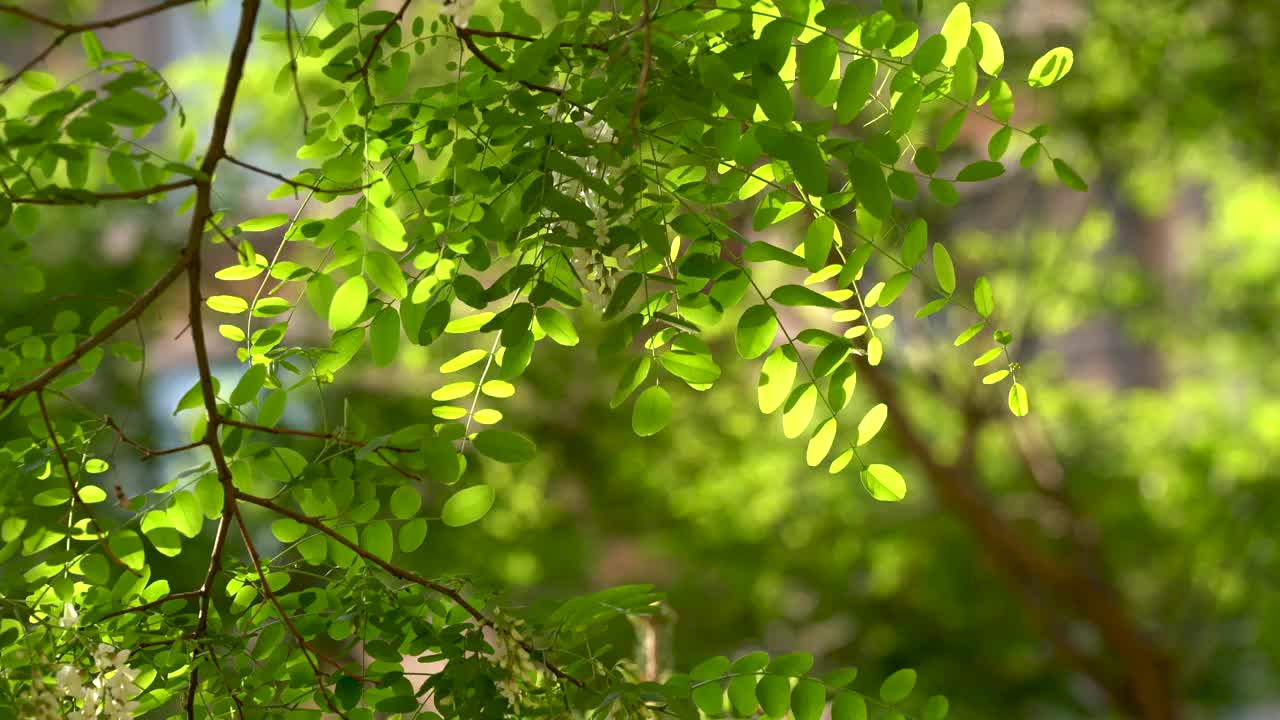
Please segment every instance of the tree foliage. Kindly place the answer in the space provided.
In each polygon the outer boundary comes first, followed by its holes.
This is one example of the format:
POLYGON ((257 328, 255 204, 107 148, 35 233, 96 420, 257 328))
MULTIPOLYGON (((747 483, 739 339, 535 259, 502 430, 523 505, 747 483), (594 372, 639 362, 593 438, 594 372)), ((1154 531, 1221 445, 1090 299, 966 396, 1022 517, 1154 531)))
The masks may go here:
POLYGON ((960 2, 932 35, 895 1, 874 12, 815 1, 630 2, 607 10, 573 0, 556 0, 551 21, 508 1, 476 13, 464 0, 440 8, 407 0, 391 11, 356 0, 243 1, 209 129, 194 129, 164 74, 119 48, 105 48, 94 33, 193 3, 173 0, 102 20, 72 23, 6 4, 0 10, 52 34, 48 48, 3 82, 0 212, 8 283, 30 294, 60 291, 65 279, 45 277, 33 249, 50 214, 107 204, 178 201, 188 229, 169 266, 127 302, 6 326, 0 357, 0 412, 14 433, 0 449, 0 543, 6 616, 0 620, 0 710, 8 715, 60 711, 196 717, 478 717, 716 715, 818 718, 830 702, 832 718, 946 716, 944 698, 913 700, 913 669, 865 686, 851 669, 814 677, 809 654, 716 656, 666 678, 599 647, 600 633, 617 619, 659 616, 661 596, 650 586, 626 586, 568 599, 550 612, 521 612, 458 577, 423 577, 405 562, 435 535, 473 524, 491 510, 498 491, 477 468, 534 462, 538 449, 502 409, 550 344, 595 354, 618 379, 609 403, 640 438, 680 424, 694 402, 722 378, 721 364, 704 334, 727 324, 742 358, 760 359, 757 406, 775 415, 807 465, 858 478, 871 500, 899 501, 910 491, 910 480, 876 454, 887 404, 848 416, 860 373, 893 351, 894 313, 965 315, 968 328, 956 338, 1019 417, 1032 409, 990 281, 963 277, 917 211, 925 203, 956 204, 967 185, 999 178, 1014 161, 1083 191, 1085 180, 1044 143, 1050 128, 1013 126, 1014 86, 1049 87, 1072 70, 1072 51, 1055 47, 1022 73, 1006 73, 999 35, 960 2), (92 410, 94 379, 110 364, 145 364, 145 350, 124 334, 173 287, 183 292, 195 380, 172 412, 189 440, 174 447, 150 448, 92 410), (287 176, 257 165, 235 145, 236 108, 249 55, 259 43, 284 49, 274 91, 292 99, 302 171, 287 176), (365 417, 354 402, 301 426, 285 418, 313 388, 411 357, 425 361, 441 380, 412 418, 365 417), (186 465, 168 484, 132 498, 121 492, 110 448, 121 444, 148 458, 179 456, 186 465), (279 180, 269 199, 296 198, 293 213, 254 214, 223 202, 220 180, 238 170, 279 180), (970 162, 947 152, 968 120, 998 124, 986 158, 970 162), (46 56, 74 38, 80 40, 87 71, 62 79, 40 69, 46 56), (186 589, 152 577, 162 558, 202 564, 203 582, 186 589), (210 364, 209 342, 230 343, 242 367, 234 382, 220 382, 210 364), (806 225, 798 246, 774 243, 764 232, 794 217, 806 225), (264 522, 284 549, 268 557, 251 527, 264 522), (443 665, 423 678, 406 672, 406 657, 443 665), (448 82, 421 84, 422 68, 443 63, 448 82), (182 138, 171 156, 151 141, 162 131, 182 138), (579 328, 600 322, 605 334, 590 348, 579 328))

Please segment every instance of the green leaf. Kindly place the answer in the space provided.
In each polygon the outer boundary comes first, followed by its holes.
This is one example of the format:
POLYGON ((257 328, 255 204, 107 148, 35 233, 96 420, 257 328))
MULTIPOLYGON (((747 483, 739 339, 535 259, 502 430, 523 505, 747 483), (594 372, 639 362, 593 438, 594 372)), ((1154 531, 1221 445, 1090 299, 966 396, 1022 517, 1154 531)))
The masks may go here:
POLYGON ((491 486, 482 484, 463 489, 454 494, 446 501, 442 510, 442 520, 448 527, 461 527, 475 522, 482 518, 491 508, 495 500, 495 493, 491 486))
POLYGON ((950 294, 954 292, 956 284, 956 280, 954 266, 949 253, 943 245, 935 243, 933 247, 933 262, 935 278, 943 292, 950 294))
POLYGON ((384 207, 378 206, 368 206, 366 215, 368 230, 375 241, 392 252, 402 252, 407 249, 408 245, 405 239, 405 228, 396 213, 384 207))
POLYGON ((610 403, 610 408, 617 408, 634 392, 647 377, 651 368, 652 362, 649 355, 642 355, 635 358, 624 371, 610 403))
POLYGON ((1003 68, 1005 57, 1003 47, 1000 39, 994 28, 986 22, 979 21, 973 23, 972 28, 978 37, 981 44, 982 51, 979 60, 979 67, 990 76, 997 76, 1003 68))
POLYGON ((402 269, 393 257, 387 253, 374 251, 369 253, 365 256, 365 271, 374 284, 389 295, 398 300, 402 300, 408 295, 408 288, 402 269))
POLYGON ((790 123, 794 118, 794 106, 790 91, 776 73, 762 66, 757 66, 752 75, 752 82, 760 108, 770 120, 780 123, 790 123))
POLYGON ((795 720, 819 720, 825 707, 826 690, 822 683, 812 679, 806 678, 799 681, 792 692, 791 701, 791 709, 795 720))
POLYGON ((336 291, 329 307, 328 318, 330 328, 335 331, 350 327, 357 321, 365 309, 368 299, 368 286, 363 276, 356 275, 346 280, 336 291))
POLYGON ((276 213, 244 221, 239 224, 240 229, 244 232, 250 233, 255 232, 263 232, 277 228, 289 222, 289 216, 284 213, 276 213))
POLYGON ((978 367, 988 364, 1002 355, 1004 351, 1000 346, 989 350, 973 361, 973 366, 978 367))
POLYGON ((868 102, 877 72, 876 61, 870 58, 862 57, 850 63, 845 69, 837 94, 837 120, 841 125, 850 123, 868 102))
POLYGON ((755 688, 757 700, 767 716, 775 720, 779 720, 785 716, 789 710, 791 686, 787 678, 775 675, 766 675, 760 679, 755 688))
POLYGON ((833 245, 836 232, 835 222, 827 216, 819 216, 809 225, 804 242, 804 254, 807 269, 812 272, 816 272, 826 265, 833 245))
POLYGON ((401 526, 398 533, 397 543, 401 553, 408 553, 417 550, 421 545, 427 533, 428 527, 426 519, 420 517, 408 521, 401 526))
POLYGON ((850 180, 859 205, 864 208, 873 216, 882 220, 888 220, 893 210, 893 202, 889 187, 879 162, 859 154, 852 157, 849 163, 850 180))
POLYGON ((944 22, 940 33, 947 41, 947 52, 943 59, 944 66, 950 67, 954 65, 959 54, 967 45, 972 24, 970 8, 967 2, 961 2, 955 5, 944 22))
POLYGON ((958 335, 954 342, 954 346, 959 347, 967 343, 981 331, 986 325, 986 321, 984 320, 974 324, 958 335))
POLYGON ((957 175, 956 182, 978 182, 998 177, 1004 173, 1004 167, 1001 163, 992 161, 976 161, 961 169, 957 175))
POLYGON ((721 376, 721 369, 707 352, 690 352, 676 348, 665 352, 659 355, 659 361, 666 370, 675 376, 694 386, 704 386, 715 382, 721 376))
POLYGON ((940 35, 933 35, 925 40, 916 50, 911 63, 913 69, 918 75, 923 76, 937 68, 947 53, 947 39, 940 35))
POLYGON ((1065 47, 1057 47, 1043 54, 1033 65, 1028 77, 1028 84, 1036 88, 1048 87, 1056 83, 1069 73, 1074 63, 1074 56, 1073 51, 1065 47))
POLYGON ((750 717, 756 712, 759 706, 756 693, 757 679, 754 675, 741 675, 731 679, 728 686, 727 693, 730 705, 736 715, 743 717, 750 717))
POLYGON ((892 704, 900 703, 909 696, 915 685, 917 677, 916 671, 912 669, 902 669, 895 672, 885 679, 880 688, 879 695, 884 702, 892 704))
POLYGON ((1009 408, 1014 415, 1021 417, 1026 416, 1029 412, 1029 400, 1027 392, 1024 386, 1019 383, 1015 382, 1010 389, 1008 401, 1009 408))
POLYGON ((1012 128, 1008 126, 1004 126, 991 136, 988 142, 988 156, 991 161, 999 161, 1006 153, 1012 137, 1012 128))
MULTIPOLYGON (((967 117, 968 108, 962 108, 945 121, 935 144, 937 152, 945 152, 957 138, 967 117)), ((937 166, 935 161, 934 168, 925 172, 929 175, 933 173, 937 166)), ((921 148, 922 151, 927 148, 921 148)))
POLYGON ((994 295, 989 280, 984 276, 977 278, 974 289, 974 296, 975 306, 978 312, 982 317, 986 318, 990 316, 994 309, 994 295))
POLYGON ((53 90, 57 85, 57 80, 52 74, 40 71, 30 70, 22 73, 21 78, 22 82, 29 88, 38 92, 47 92, 53 90))
POLYGON ((944 720, 949 712, 949 704, 946 698, 939 695, 929 697, 921 712, 921 720, 944 720))
POLYGON ((922 258, 927 248, 928 227, 926 221, 920 217, 910 223, 906 231, 901 251, 902 262, 909 268, 917 264, 922 258))
POLYGON ((772 413, 782 406, 790 393, 798 365, 798 357, 793 347, 788 344, 776 348, 765 361, 762 367, 758 384, 758 402, 761 412, 767 415, 772 413))
POLYGON ((743 259, 750 263, 769 262, 778 262, 798 268, 806 267, 806 260, 795 253, 785 250, 765 241, 755 241, 746 247, 743 254, 743 259))
POLYGON ((108 545, 116 557, 127 567, 135 571, 141 570, 145 563, 145 553, 141 539, 137 532, 125 529, 113 531, 108 539, 108 545))
POLYGON ((960 51, 954 66, 950 95, 957 100, 967 104, 972 98, 976 90, 978 80, 976 63, 972 51, 966 47, 960 51))
POLYGON ((865 701, 862 696, 854 693, 850 692, 838 695, 832 703, 831 720, 867 720, 867 710, 865 701))
POLYGON ((753 359, 767 352, 771 346, 779 328, 779 324, 773 309, 765 304, 759 304, 747 309, 740 318, 735 338, 737 351, 743 359, 753 359))
POLYGON ((307 526, 288 518, 281 518, 273 522, 271 526, 272 534, 282 543, 287 544, 291 544, 299 540, 306 535, 308 529, 307 526))
POLYGON ((1002 381, 1010 375, 1010 370, 1005 369, 986 374, 982 379, 982 383, 987 385, 996 384, 1002 381))
POLYGON ((403 521, 416 515, 422 503, 422 498, 417 488, 411 485, 400 485, 392 494, 390 507, 393 515, 403 521))
POLYGON ((900 474, 896 470, 889 466, 881 464, 870 464, 861 473, 861 478, 864 486, 874 499, 892 502, 901 500, 905 497, 906 489, 905 482, 900 474))
POLYGON ((231 405, 243 405, 255 399, 264 385, 267 375, 267 367, 263 365, 253 365, 244 373, 231 393, 230 398, 231 405))
POLYGON ((797 52, 798 84, 800 92, 809 97, 817 97, 831 78, 838 56, 838 48, 836 38, 826 34, 821 34, 811 40, 797 52))
POLYGON ((237 296, 227 295, 214 295, 206 299, 206 303, 210 309, 220 313, 233 315, 242 313, 248 310, 248 304, 244 299, 237 296))
POLYGON ((691 694, 691 698, 696 706, 705 714, 713 716, 722 714, 723 708, 723 692, 719 683, 710 683, 695 687, 691 694))
POLYGON ((532 442, 523 436, 509 431, 493 430, 486 430, 478 433, 472 438, 472 443, 478 452, 490 458, 503 463, 514 464, 528 462, 536 456, 536 447, 532 442))
POLYGON ((877 435, 882 427, 887 417, 887 404, 880 403, 870 409, 859 422, 857 444, 859 446, 865 445, 877 435))
POLYGON ((670 423, 672 412, 672 401, 666 390, 656 385, 648 388, 637 397, 633 410, 632 421, 632 427, 635 434, 641 437, 651 436, 659 432, 670 423))
POLYGON ((883 343, 879 337, 873 337, 868 341, 867 358, 868 364, 874 367, 879 365, 881 361, 883 352, 883 343))
POLYGON ((538 308, 535 314, 538 325, 553 341, 562 346, 576 346, 579 342, 579 336, 571 322, 564 314, 553 308, 546 306, 538 308))
POLYGON ((367 525, 360 533, 360 541, 363 548, 375 556, 390 563, 394 553, 394 536, 389 524, 384 520, 378 520, 367 525))
POLYGON ((1014 109, 1014 100, 1012 91, 1008 83, 1003 80, 996 80, 991 85, 988 91, 989 103, 993 116, 1002 122, 1007 123, 1011 120, 1014 109))
POLYGON ((784 407, 783 422, 783 428, 784 436, 790 439, 796 438, 803 433, 810 423, 818 395, 818 389, 811 383, 804 383, 793 390, 788 397, 784 407))
POLYGON ((395 308, 387 307, 378 312, 370 325, 370 345, 373 362, 380 367, 387 367, 395 358, 398 351, 400 336, 400 318, 395 308))
POLYGON ((928 187, 931 195, 940 203, 947 206, 953 206, 959 201, 959 195, 953 184, 946 180, 939 178, 934 178, 930 182, 928 187))
POLYGON ((832 309, 838 309, 842 306, 836 301, 809 288, 796 285, 784 285, 774 290, 770 297, 774 302, 786 306, 811 306, 832 309))
POLYGON ((811 467, 815 467, 822 463, 830 451, 836 435, 837 425, 835 418, 829 418, 818 426, 809 441, 806 451, 806 462, 811 467))
POLYGON ((1077 191, 1083 192, 1088 190, 1088 185, 1074 169, 1062 159, 1054 157, 1053 164, 1057 176, 1064 186, 1077 191))

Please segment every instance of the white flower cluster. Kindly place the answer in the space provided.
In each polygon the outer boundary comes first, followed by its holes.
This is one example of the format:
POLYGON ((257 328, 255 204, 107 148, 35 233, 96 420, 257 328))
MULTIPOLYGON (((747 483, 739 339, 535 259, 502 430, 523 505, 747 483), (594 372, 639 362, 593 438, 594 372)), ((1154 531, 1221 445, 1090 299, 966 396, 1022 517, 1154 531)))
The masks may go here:
POLYGON ((440 13, 445 17, 450 18, 457 27, 466 27, 474 9, 475 0, 446 0, 440 13))
MULTIPOLYGON (((36 676, 23 699, 32 720, 132 720, 140 704, 132 698, 140 693, 136 683, 137 671, 128 665, 129 651, 117 649, 107 644, 99 644, 94 654, 94 662, 97 673, 92 682, 87 684, 80 669, 71 665, 64 665, 56 672, 56 692, 48 687, 40 677, 36 676), (61 708, 63 699, 72 701, 80 708, 64 715, 61 708)), ((79 621, 78 610, 71 604, 65 604, 58 625, 66 629, 76 628, 79 621)))

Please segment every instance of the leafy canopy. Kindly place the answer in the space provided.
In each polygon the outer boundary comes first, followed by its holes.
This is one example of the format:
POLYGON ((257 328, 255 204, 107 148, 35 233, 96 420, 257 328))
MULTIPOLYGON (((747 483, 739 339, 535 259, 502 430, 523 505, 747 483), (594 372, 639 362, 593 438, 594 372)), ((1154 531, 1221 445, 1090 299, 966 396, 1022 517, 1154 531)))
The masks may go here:
MULTIPOLYGON (((113 707, 120 716, 433 717, 722 715, 817 718, 830 701, 833 718, 863 718, 869 705, 895 716, 943 718, 945 699, 909 704, 916 673, 903 669, 876 690, 851 688, 853 669, 813 678, 809 655, 715 657, 662 682, 591 644, 613 619, 661 612, 654 589, 632 585, 570 599, 552 613, 517 616, 457 579, 421 577, 405 562, 437 533, 474 524, 495 504, 495 488, 477 480, 476 463, 527 464, 537 449, 501 412, 543 343, 579 346, 581 322, 607 323, 606 339, 593 350, 619 379, 611 402, 641 437, 680 423, 680 406, 718 382, 722 370, 707 338, 728 323, 739 355, 761 360, 758 406, 799 441, 808 465, 856 475, 874 500, 902 500, 910 485, 896 469, 876 461, 875 440, 888 414, 881 403, 859 418, 843 417, 861 365, 880 365, 909 286, 925 297, 917 319, 945 310, 974 316, 956 345, 991 336, 974 365, 1001 364, 983 382, 1006 385, 1012 413, 1030 410, 988 281, 960 279, 949 254, 911 210, 922 203, 956 204, 965 185, 1002 176, 1016 135, 1023 167, 1041 166, 1075 189, 1085 182, 1042 143, 1049 129, 1013 127, 1014 97, 997 33, 958 3, 937 35, 927 35, 894 0, 875 13, 817 0, 628 1, 606 12, 578 0, 557 0, 549 23, 510 1, 478 13, 464 0, 440 8, 407 0, 394 12, 357 0, 244 1, 210 130, 196 133, 161 71, 99 42, 94 32, 192 3, 169 0, 126 15, 74 25, 2 4, 2 12, 54 33, 48 49, 3 82, 0 221, 5 237, 5 277, 32 294, 48 285, 34 251, 52 209, 177 199, 190 227, 175 262, 129 303, 108 305, 91 316, 59 311, 48 324, 8 324, 0 354, 0 400, 11 435, 0 450, 0 548, 6 616, 0 620, 0 711, 6 714, 113 707), (92 380, 108 363, 144 363, 145 350, 121 336, 173 285, 184 286, 195 382, 175 407, 190 442, 161 450, 136 442, 117 421, 86 412, 92 380), (337 427, 294 427, 284 417, 308 388, 425 352, 433 370, 429 410, 378 433, 349 406, 337 427), (252 163, 230 132, 248 57, 259 43, 286 53, 274 89, 295 101, 302 171, 284 175, 252 163), (187 467, 166 484, 108 509, 113 441, 150 458, 177 455, 187 467), (225 202, 219 180, 240 171, 278 179, 269 199, 296 198, 295 211, 255 216, 225 202), (947 154, 967 119, 982 117, 1001 126, 985 159, 969 162, 947 154), (73 36, 81 41, 87 72, 63 79, 39 69, 43 58, 73 36), (161 557, 208 564, 200 587, 172 588, 152 572, 161 557), (239 379, 221 384, 210 367, 209 325, 234 349, 239 379), (766 231, 789 220, 804 226, 794 247, 766 231), (158 128, 182 137, 173 155, 148 145, 158 128), (443 661, 426 679, 405 673, 404 660, 443 661), (280 551, 268 556, 250 527, 267 523, 280 551), (424 67, 445 65, 447 82, 420 84, 424 67), (109 688, 94 696, 84 685, 97 672, 109 688)), ((1023 82, 1045 88, 1071 70, 1071 51, 1058 47, 1036 62, 1023 82)))

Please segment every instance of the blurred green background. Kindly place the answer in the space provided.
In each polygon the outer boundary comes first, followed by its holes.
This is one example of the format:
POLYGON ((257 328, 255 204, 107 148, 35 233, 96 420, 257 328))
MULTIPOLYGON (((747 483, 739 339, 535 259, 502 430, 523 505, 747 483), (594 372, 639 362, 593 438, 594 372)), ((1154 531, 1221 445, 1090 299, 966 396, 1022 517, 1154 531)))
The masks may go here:
MULTIPOLYGON (((1084 196, 1019 170, 969 192, 952 211, 924 199, 917 209, 968 275, 989 274, 1033 400, 1030 418, 1011 418, 967 353, 950 348, 964 318, 901 319, 878 384, 861 377, 850 417, 892 394, 906 412, 888 427, 878 450, 909 479, 908 500, 890 505, 871 500, 853 478, 807 467, 798 446, 754 406, 757 365, 736 360, 730 327, 710 339, 727 377, 708 393, 676 392, 677 420, 660 435, 640 441, 631 434, 628 412, 607 406, 621 369, 591 353, 604 329, 584 313, 579 348, 540 347, 516 397, 502 405, 506 426, 531 435, 542 452, 529 466, 474 469, 500 489, 496 511, 471 528, 435 532, 411 561, 427 573, 463 572, 532 607, 622 582, 650 582, 667 592, 675 621, 661 636, 662 652, 679 668, 716 653, 809 650, 823 666, 851 664, 877 680, 900 666, 918 667, 925 691, 948 694, 954 718, 1098 718, 1113 714, 1097 684, 1061 651, 1067 645, 1116 665, 1096 625, 1070 611, 1072 597, 1016 572, 941 487, 967 487, 978 506, 1025 546, 1055 562, 1089 567, 1114 594, 1112 600, 1169 658, 1181 715, 1190 718, 1280 718, 1280 485, 1280 181, 1280 3, 1273 0, 973 0, 973 14, 1000 29, 1014 78, 1051 46, 1073 47, 1076 65, 1065 81, 1047 90, 1020 90, 1015 125, 1051 124, 1050 144, 1092 182, 1084 196)), ((0 256, 0 305, 5 329, 60 309, 92 310, 147 287, 181 243, 175 204, 67 210, 29 241, 40 279, 0 256)), ((122 341, 81 399, 157 447, 184 442, 169 413, 193 380, 177 292, 122 341), (127 361, 131 343, 146 347, 146 366, 127 361)), ((105 45, 126 48, 164 70, 195 129, 206 128, 236 5, 224 0, 100 35, 105 45)), ((384 370, 368 366, 290 410, 286 422, 305 428, 338 422, 346 407, 375 430, 430 417, 433 368, 452 353, 443 344, 384 370)), ((306 164, 284 151, 302 139, 292 94, 274 92, 282 47, 256 45, 232 140, 237 154, 286 174, 306 164)), ((295 202, 262 200, 275 184, 229 167, 218 184, 218 204, 262 212, 291 211, 295 202)), ((140 463, 121 447, 114 460, 120 489, 133 496, 165 482, 184 468, 181 461, 140 463)), ((12 18, 0 17, 0 62, 12 70, 38 51, 45 38, 12 18)), ((31 9, 71 17, 131 2, 25 2, 31 9)), ((178 560, 158 563, 179 588, 196 585, 203 567, 178 560)), ((960 138, 980 157, 993 130, 975 119, 960 138)), ((240 372, 229 343, 212 339, 219 372, 232 379, 240 372)), ((946 0, 924 0, 921 25, 935 30, 952 5, 946 0)), ((62 77, 81 68, 77 53, 58 53, 48 65, 62 77)), ((179 130, 147 140, 172 149, 183 141, 179 130)), ((627 652, 633 639, 624 626, 614 639, 627 652)), ((2 253, 19 252, 7 228, 2 253)), ((2 102, 22 103, 20 86, 2 102)))

